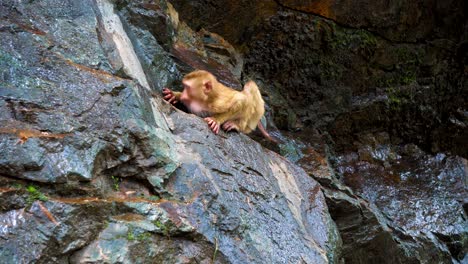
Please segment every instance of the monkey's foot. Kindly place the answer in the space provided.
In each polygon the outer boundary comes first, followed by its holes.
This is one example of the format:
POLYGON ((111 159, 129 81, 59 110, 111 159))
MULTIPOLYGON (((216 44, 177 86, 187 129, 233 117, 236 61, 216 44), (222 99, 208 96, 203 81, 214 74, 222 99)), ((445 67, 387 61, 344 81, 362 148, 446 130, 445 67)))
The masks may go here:
POLYGON ((222 126, 223 130, 227 131, 227 132, 235 130, 233 131, 239 131, 239 128, 235 122, 231 121, 229 121, 225 122, 222 126))
POLYGON ((219 132, 220 126, 218 122, 213 118, 211 117, 206 117, 208 118, 204 118, 204 119, 207 123, 211 130, 216 134, 220 133, 219 132))

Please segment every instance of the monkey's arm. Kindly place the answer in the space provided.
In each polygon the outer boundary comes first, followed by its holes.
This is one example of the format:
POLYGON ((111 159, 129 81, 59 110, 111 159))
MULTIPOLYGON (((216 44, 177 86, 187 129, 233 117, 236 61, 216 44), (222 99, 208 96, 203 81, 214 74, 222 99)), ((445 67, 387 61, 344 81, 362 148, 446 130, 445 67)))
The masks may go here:
POLYGON ((172 104, 176 104, 179 100, 180 102, 181 92, 176 92, 171 90, 167 88, 164 88, 162 92, 163 92, 164 98, 166 100, 170 103, 172 104))
POLYGON ((177 100, 180 100, 180 97, 182 93, 180 92, 173 91, 173 94, 177 100))

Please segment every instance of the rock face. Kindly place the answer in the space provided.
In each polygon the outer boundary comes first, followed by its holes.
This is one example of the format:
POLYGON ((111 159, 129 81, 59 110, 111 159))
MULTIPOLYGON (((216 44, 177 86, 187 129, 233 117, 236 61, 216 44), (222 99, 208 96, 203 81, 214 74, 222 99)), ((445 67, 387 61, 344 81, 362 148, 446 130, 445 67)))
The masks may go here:
POLYGON ((292 1, 285 0, 265 1, 235 6, 232 1, 174 1, 174 5, 191 25, 205 28, 227 37, 245 52, 245 73, 261 81, 274 123, 279 129, 292 131, 305 130, 282 138, 286 143, 280 147, 281 153, 301 166, 322 184, 330 211, 339 228, 343 243, 343 256, 346 263, 437 263, 466 262, 467 235, 466 190, 467 170, 466 166, 468 134, 466 129, 468 97, 467 52, 468 30, 465 2, 456 0, 439 3, 432 1, 292 1), (256 19, 250 19, 250 11, 261 9, 256 19), (197 8, 215 3, 220 9, 197 8), (220 23, 210 24, 209 16, 219 19, 220 23), (236 14, 236 20, 226 19, 231 14, 236 14), (321 130, 319 139, 314 137, 321 130))
POLYGON ((444 39, 430 40, 430 44, 392 42, 385 38, 368 30, 342 27, 327 19, 290 10, 284 10, 269 18, 249 45, 249 51, 246 56, 246 71, 258 74, 264 80, 273 84, 267 88, 282 96, 273 97, 269 100, 277 126, 284 129, 294 129, 313 126, 329 132, 339 149, 349 149, 349 135, 363 132, 390 131, 392 135, 414 142, 430 151, 450 151, 467 157, 466 148, 459 146, 468 139, 465 130, 466 94, 467 80, 463 64, 460 63, 457 51, 461 49, 462 39, 444 39))
POLYGON ((464 208, 466 193, 462 182, 466 174, 466 168, 447 164, 463 163, 463 159, 448 157, 444 160, 431 159, 427 161, 420 157, 425 153, 413 145, 397 148, 388 141, 388 134, 381 134, 379 140, 371 134, 367 136, 359 153, 352 152, 337 156, 326 142, 326 138, 313 131, 305 131, 305 133, 294 133, 294 140, 289 140, 283 150, 284 154, 302 167, 321 184, 332 217, 338 227, 343 243, 342 257, 345 263, 453 263, 463 259, 466 254, 466 222, 464 208), (407 157, 394 154, 404 149, 411 158, 424 160, 426 165, 415 170, 416 164, 410 164, 407 157), (383 143, 373 148, 372 141, 383 143))
POLYGON ((466 236, 466 222, 463 204, 467 203, 468 194, 465 184, 468 169, 465 159, 444 154, 430 155, 425 153, 413 144, 390 144, 388 134, 380 134, 376 136, 372 135, 363 136, 359 142, 363 142, 357 153, 353 152, 337 157, 337 169, 343 176, 344 183, 352 188, 359 195, 378 206, 397 225, 413 236, 418 236, 422 233, 430 238, 434 235, 440 238, 445 244, 456 259, 462 259, 466 253, 466 246, 464 240, 466 236))
POLYGON ((364 1, 340 3, 331 0, 303 1, 238 1, 92 0, 78 1, 40 0, 34 1, 0 1, 0 263, 464 263, 467 259, 467 108, 467 27, 464 1, 364 1), (260 85, 266 101, 268 124, 283 130, 275 133, 283 143, 273 147, 280 155, 265 148, 247 136, 234 133, 213 135, 202 119, 169 106, 160 97, 162 87, 180 88, 180 78, 194 68, 212 71, 222 83, 240 90, 244 81, 253 77, 260 85))
POLYGON ((173 0, 172 2, 183 17, 188 17, 187 21, 196 28, 203 27, 229 38, 232 42, 240 44, 256 35, 255 27, 263 23, 263 19, 274 16, 278 10, 290 10, 300 13, 311 14, 331 20, 340 25, 347 27, 366 29, 382 36, 391 41, 398 42, 417 42, 424 39, 450 38, 464 34, 463 24, 467 21, 463 13, 466 3, 458 0, 452 0, 441 2, 430 0, 406 1, 385 1, 381 0, 373 1, 368 0, 358 1, 312 0, 295 1, 291 0, 238 1, 222 0, 218 1, 212 0, 197 0, 193 1, 173 0))
MULTIPOLYGON (((1 67, 0 106, 1 131, 0 138, 0 197, 0 263, 265 263, 285 263, 289 262, 320 263, 338 262, 342 241, 332 220, 319 185, 300 168, 275 153, 268 151, 244 135, 233 134, 217 136, 211 133, 202 119, 173 109, 158 97, 161 87, 180 77, 179 69, 187 69, 194 63, 223 69, 219 62, 233 54, 207 59, 211 51, 195 56, 192 50, 205 48, 204 44, 197 44, 199 37, 178 20, 176 11, 166 1, 119 1, 115 4, 107 0, 85 1, 9 1, 1 3, 0 48, 1 67), (178 54, 176 62, 169 53, 178 54)), ((221 71, 234 73, 219 77, 227 83, 235 72, 235 67, 221 71)), ((223 39, 209 33, 211 48, 223 39)), ((233 50, 227 44, 219 50, 233 50)))
POLYGON ((464 142, 468 140, 466 129, 466 110, 468 90, 466 69, 468 36, 465 1, 456 0, 440 3, 431 0, 415 1, 357 1, 340 2, 328 0, 300 1, 258 1, 254 4, 236 5, 231 1, 183 1, 173 0, 174 4, 190 24, 208 29, 225 36, 245 50, 245 73, 263 80, 268 102, 272 109, 275 123, 279 128, 293 130, 311 126, 329 132, 339 149, 349 149, 349 135, 378 131, 388 131, 393 135, 415 143, 430 152, 449 151, 468 158, 464 142), (250 18, 250 11, 262 9, 254 20, 250 18), (214 24, 206 17, 215 17, 223 22, 214 24), (221 8, 199 8, 204 5, 215 5, 221 8), (236 20, 228 19, 231 14, 235 14, 236 20), (230 11, 217 12, 224 8, 230 11))
POLYGON ((463 14, 463 10, 466 6, 462 1, 452 0, 446 1, 442 3, 430 0, 408 1, 385 1, 381 0, 373 1, 361 1, 357 2, 353 1, 342 2, 331 0, 309 0, 303 1, 279 0, 277 2, 284 7, 290 9, 318 15, 335 21, 339 24, 357 28, 364 28, 381 35, 390 40, 396 42, 416 42, 423 39, 444 38, 450 38, 464 33, 461 25, 466 22, 463 14))

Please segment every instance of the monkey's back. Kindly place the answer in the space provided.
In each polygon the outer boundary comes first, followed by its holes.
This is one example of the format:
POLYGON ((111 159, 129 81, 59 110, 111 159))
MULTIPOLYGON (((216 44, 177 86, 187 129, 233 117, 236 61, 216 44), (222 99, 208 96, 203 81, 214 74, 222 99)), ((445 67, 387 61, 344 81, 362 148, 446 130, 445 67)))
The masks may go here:
POLYGON ((244 120, 240 120, 240 130, 245 133, 249 133, 254 130, 257 126, 261 118, 264 114, 265 109, 264 108, 264 101, 262 97, 258 87, 254 81, 248 81, 244 86, 242 93, 244 93, 246 97, 246 102, 245 109, 246 117, 244 120))

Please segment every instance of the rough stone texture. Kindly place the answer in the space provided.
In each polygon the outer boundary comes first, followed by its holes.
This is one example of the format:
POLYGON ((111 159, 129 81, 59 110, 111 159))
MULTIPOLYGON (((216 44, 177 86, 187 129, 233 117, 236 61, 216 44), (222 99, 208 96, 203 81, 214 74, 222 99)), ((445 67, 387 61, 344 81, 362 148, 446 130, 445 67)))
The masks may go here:
POLYGON ((343 252, 345 263, 453 263, 453 259, 451 253, 445 244, 430 233, 426 235, 412 236, 392 223, 380 210, 362 199, 344 194, 335 190, 325 190, 328 204, 334 220, 338 226, 344 243, 343 252), (385 254, 381 254, 383 247, 385 254))
POLYGON ((326 205, 318 184, 312 181, 303 171, 272 151, 262 154, 265 150, 257 143, 252 143, 247 136, 228 135, 219 137, 212 134, 206 135, 206 123, 199 121, 195 123, 183 113, 176 112, 170 116, 178 125, 173 132, 184 140, 183 148, 179 151, 184 154, 181 160, 181 166, 167 184, 167 189, 174 198, 184 201, 192 201, 190 208, 193 220, 206 219, 218 224, 215 230, 210 230, 210 221, 201 221, 200 230, 207 230, 207 236, 218 239, 220 249, 231 251, 237 248, 243 249, 233 256, 241 263, 255 262, 267 259, 276 263, 293 262, 302 260, 308 263, 322 262, 324 257, 319 254, 327 254, 331 262, 336 261, 336 248, 339 244, 339 237, 334 228, 334 224, 327 214, 323 214, 326 205), (314 244, 326 250, 318 254, 314 248, 314 244), (282 245, 277 248, 275 244, 282 245))
MULTIPOLYGON (((168 53, 181 38, 159 40, 146 24, 133 23, 138 15, 129 13, 135 10, 154 18, 155 27, 167 26, 174 35, 191 33, 173 26, 175 13, 165 2, 140 1, 118 2, 115 6, 106 0, 86 1, 1 1, 0 12, 0 77, 0 149, 0 263, 260 263, 269 262, 336 263, 340 257, 341 239, 328 211, 320 186, 301 169, 284 158, 263 148, 246 136, 237 134, 214 136, 200 118, 173 109, 154 94, 163 86, 179 77, 177 66, 188 67, 190 61, 203 61, 212 51, 205 54, 190 53, 176 63, 168 53)), ((221 38, 206 33, 215 43, 222 42, 221 38)), ((213 58, 221 61, 234 54, 213 58)))
MULTIPOLYGON (((416 143, 424 150, 422 156, 431 156, 425 152, 449 151, 466 157, 467 134, 466 129, 467 82, 466 73, 466 16, 463 12, 465 4, 461 1, 451 1, 441 4, 430 1, 410 2, 368 2, 337 4, 331 3, 327 13, 323 13, 326 1, 303 2, 283 1, 261 1, 238 4, 231 1, 181 1, 173 0, 173 4, 187 23, 197 29, 203 27, 220 34, 242 48, 245 54, 245 75, 255 77, 262 87, 274 121, 279 128, 291 130, 314 127, 326 132, 322 140, 330 151, 318 155, 314 149, 321 149, 323 145, 308 147, 305 155, 300 152, 307 144, 285 138, 280 150, 282 154, 301 165, 323 185, 332 216, 338 226, 344 244, 342 257, 348 263, 414 263, 463 261, 466 255, 466 213, 461 209, 467 204, 463 197, 467 186, 459 186, 467 177, 462 165, 464 160, 448 155, 447 160, 457 160, 457 166, 443 169, 450 177, 441 180, 455 179, 456 184, 438 185, 441 193, 460 193, 438 200, 453 206, 442 207, 434 206, 431 196, 420 197, 422 206, 393 212, 383 205, 411 197, 384 195, 378 201, 369 198, 384 193, 378 188, 391 189, 387 184, 377 185, 368 184, 368 196, 356 189, 347 189, 342 182, 346 179, 338 164, 334 155, 344 151, 358 151, 354 142, 362 134, 387 131, 395 141, 402 140, 416 143), (414 218, 408 217, 422 213, 441 216, 448 212, 451 217, 441 224, 436 217, 419 218, 412 231, 414 218), (309 163, 311 155, 328 161, 315 168, 309 163), (353 190, 374 202, 376 206, 353 194, 353 190), (256 12, 254 20, 251 12, 256 12)), ((428 165, 420 162, 413 166, 402 167, 413 172, 415 179, 424 178, 416 184, 428 190, 432 189, 439 170, 424 171, 420 168, 428 165)), ((393 168, 384 164, 381 174, 392 173, 393 168)), ((306 129, 304 142, 314 141, 306 129)), ((401 162, 411 162, 413 156, 404 156, 401 162)), ((374 147, 370 142, 365 142, 364 148, 374 147)), ((441 166, 434 159, 429 166, 441 166)), ((361 172, 356 178, 362 180, 366 174, 361 172)), ((390 148, 399 148, 397 142, 390 144, 390 148)), ((360 167, 348 166, 356 171, 360 167)), ((377 140, 375 144, 386 144, 377 140)))
POLYGON ((357 152, 352 152, 337 157, 336 168, 343 176, 344 183, 352 188, 356 193, 377 206, 396 224, 413 236, 417 236, 421 233, 435 235, 445 242, 455 258, 461 260, 467 252, 466 246, 467 230, 466 215, 463 205, 468 203, 468 193, 466 189, 466 178, 468 174, 468 168, 466 159, 441 153, 433 156, 425 153, 413 144, 403 145, 391 144, 387 134, 381 133, 376 136, 372 135, 362 136, 358 142, 359 148, 357 152))
MULTIPOLYGON (((77 205, 50 200, 46 202, 37 201, 26 208, 22 208, 1 213, 0 219, 1 233, 2 241, 0 245, 1 259, 2 263, 62 263, 67 260, 67 256, 89 243, 94 239, 96 235, 104 226, 108 214, 111 214, 111 204, 77 205)), ((1 198, 7 201, 7 196, 17 191, 8 191, 1 194, 1 198)))
POLYGON ((447 166, 436 159, 421 158, 425 153, 413 145, 403 147, 409 151, 405 154, 414 159, 420 159, 425 164, 411 163, 409 158, 395 153, 398 147, 388 142, 388 135, 381 134, 379 138, 374 138, 372 134, 367 136, 367 141, 360 140, 362 149, 357 153, 351 152, 337 158, 323 136, 312 130, 295 136, 282 150, 287 157, 303 167, 307 173, 316 179, 322 186, 331 215, 338 227, 343 241, 342 257, 346 263, 456 263, 466 257, 466 212, 462 209, 466 204, 466 191, 463 186, 463 181, 466 177, 466 168, 448 165, 463 160, 455 157, 447 157, 447 166), (409 149, 418 150, 412 153, 409 149))
POLYGON ((266 99, 272 108, 275 121, 279 128, 291 130, 310 126, 317 127, 331 134, 338 149, 348 149, 351 136, 363 132, 388 131, 393 135, 416 143, 426 150, 433 151, 450 151, 466 157, 466 149, 462 144, 467 140, 465 111, 467 90, 467 78, 460 60, 456 53, 458 40, 441 40, 427 44, 407 44, 393 43, 366 30, 341 27, 330 21, 310 15, 287 10, 271 17, 264 23, 253 41, 246 56, 246 71, 256 74, 266 83, 271 83, 265 87, 269 94, 276 95, 266 99))
MULTIPOLYGON (((372 209, 355 206, 357 212, 367 211, 362 222, 352 222, 359 216, 347 207, 361 202, 339 203, 338 210, 334 199, 327 199, 330 211, 340 230, 344 244, 343 255, 346 261, 352 263, 407 263, 429 261, 435 255, 440 256, 439 262, 461 261, 466 261, 467 234, 466 229, 466 161, 452 154, 468 157, 467 146, 468 140, 466 110, 468 94, 466 47, 467 40, 465 3, 454 1, 435 9, 438 4, 425 2, 435 8, 400 8, 417 2, 390 2, 398 11, 387 10, 389 16, 379 16, 379 3, 342 3, 322 9, 326 1, 303 2, 281 1, 284 6, 277 14, 265 18, 247 44, 245 69, 248 74, 256 75, 264 84, 275 123, 281 129, 293 130, 316 127, 323 132, 332 154, 324 156, 334 161, 337 154, 349 158, 352 164, 337 167, 336 174, 357 193, 377 205, 372 209), (423 150, 419 156, 405 155, 393 161, 401 164, 387 164, 379 159, 361 160, 360 155, 385 144, 390 149, 400 149, 403 142, 413 142, 423 150), (363 135, 389 133, 393 143, 380 140, 356 144, 363 135), (400 237, 397 231, 385 234, 370 230, 385 230, 386 224, 413 237, 409 241, 400 237), (394 18, 400 14, 404 16, 411 15, 409 23, 394 18), (396 258, 380 259, 380 253, 368 254, 381 251, 396 258), (402 182, 395 186, 386 175, 391 175, 402 182), (437 19, 437 14, 450 12, 445 21, 437 19), (365 18, 357 14, 357 7, 373 12, 362 12, 365 18), (381 220, 381 214, 388 216, 389 224, 381 220), (402 241, 397 245, 383 241, 402 241), (385 245, 385 249, 368 246, 385 245), (408 247, 416 252, 408 255, 408 247), (385 28, 388 23, 400 23, 385 28), (362 233, 373 235, 362 238, 362 233), (460 21, 450 25, 449 20, 460 21), (427 253, 423 248, 431 248, 427 253), (429 13, 420 15, 419 11, 429 13)), ((300 160, 302 144, 297 142, 283 148, 291 159, 300 160)), ((333 183, 334 189, 341 185, 323 176, 320 170, 312 173, 323 185, 333 183)), ((311 167, 306 158, 300 163, 304 168, 311 167)), ((338 193, 333 194, 343 200, 342 188, 338 188, 338 193)), ((333 171, 333 164, 325 169, 333 171)), ((309 134, 304 142, 311 141, 309 134)))
POLYGON ((262 20, 275 14, 277 10, 284 8, 301 13, 314 15, 326 18, 348 28, 365 29, 370 31, 394 42, 416 42, 428 39, 449 39, 464 34, 463 24, 467 22, 463 12, 466 8, 466 2, 458 0, 451 0, 442 2, 433 0, 403 1, 392 0, 388 1, 381 0, 373 1, 369 0, 359 1, 311 0, 304 0, 300 1, 290 0, 235 1, 227 0, 197 0, 191 1, 173 0, 171 1, 182 16, 187 18, 190 25, 197 29, 203 27, 226 37, 232 42, 240 44, 256 36, 258 32, 256 27, 263 22, 262 20))
POLYGON ((392 41, 399 42, 414 42, 426 39, 448 38, 457 37, 463 33, 463 27, 458 26, 466 22, 462 12, 466 5, 463 1, 451 0, 442 2, 431 0, 407 1, 388 1, 384 0, 370 1, 352 1, 318 0, 295 1, 289 0, 278 0, 277 2, 283 6, 291 9, 322 16, 333 20, 340 24, 356 28, 364 28, 379 34, 392 41))
POLYGON ((275 1, 259 1, 240 4, 236 1, 225 0, 219 1, 199 0, 190 2, 173 0, 175 6, 191 25, 208 28, 243 47, 245 52, 246 74, 262 80, 267 102, 271 106, 275 124, 281 129, 294 130, 312 126, 328 132, 333 136, 338 148, 348 149, 349 136, 361 132, 388 131, 429 151, 449 151, 467 157, 467 153, 463 143, 468 140, 466 129, 466 109, 468 94, 468 79, 466 74, 468 30, 465 1, 453 0, 442 2, 430 0, 412 1, 355 1, 339 2, 330 0, 298 1, 279 0, 275 1), (256 19, 250 19, 251 12, 257 12, 256 19), (212 23, 213 18, 220 19, 221 23, 212 23))
POLYGON ((220 34, 232 43, 241 46, 253 36, 256 32, 256 26, 262 23, 263 19, 276 13, 278 6, 273 0, 251 1, 247 0, 235 1, 224 0, 220 1, 214 0, 199 0, 193 1, 175 0, 170 1, 184 19, 193 29, 197 30, 204 28, 210 31, 220 34))
POLYGON ((130 29, 127 34, 132 41, 133 45, 153 88, 161 90, 164 85, 180 86, 181 75, 191 71, 195 68, 207 70, 215 74, 222 83, 234 88, 240 88, 239 78, 242 70, 243 61, 239 53, 226 41, 218 35, 204 30, 194 32, 179 16, 176 10, 167 1, 118 1, 119 13, 122 18, 122 22, 126 28, 130 29), (169 55, 174 60, 166 60, 169 55), (167 73, 160 72, 165 69, 167 73))
POLYGON ((423 263, 466 263, 467 233, 466 160, 453 154, 467 157, 467 27, 464 1, 380 1, 336 3, 332 1, 170 1, 159 0, 17 1, 0 1, 0 263, 423 263), (158 97, 162 86, 178 87, 181 76, 194 68, 210 70, 224 83, 238 89, 248 77, 256 79, 268 104, 268 119, 284 130, 305 130, 301 133, 274 131, 282 143, 272 147, 288 159, 269 151, 246 136, 233 133, 214 136, 201 119, 171 108, 158 97))

